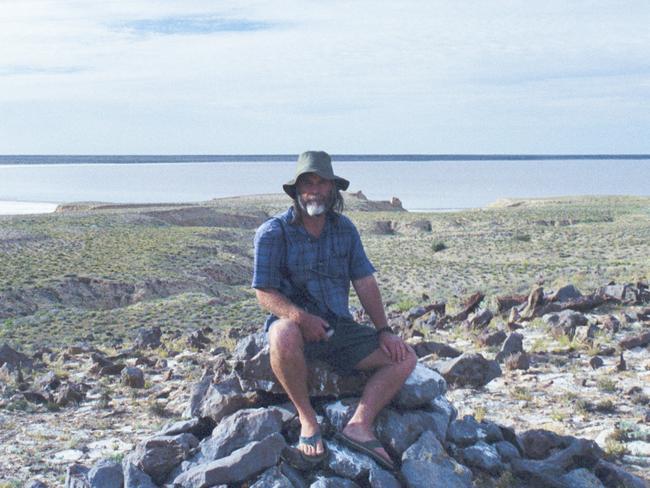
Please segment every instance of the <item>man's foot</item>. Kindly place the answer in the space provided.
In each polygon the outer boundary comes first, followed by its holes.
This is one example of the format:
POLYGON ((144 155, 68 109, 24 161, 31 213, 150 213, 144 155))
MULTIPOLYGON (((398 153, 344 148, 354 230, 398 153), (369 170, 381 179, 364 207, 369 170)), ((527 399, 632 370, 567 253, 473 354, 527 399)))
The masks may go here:
POLYGON ((341 433, 336 436, 339 440, 350 448, 368 455, 380 464, 384 468, 390 470, 394 470, 395 466, 391 458, 381 445, 375 436, 371 428, 365 427, 359 424, 348 424, 341 433))
POLYGON ((314 424, 306 422, 302 424, 299 442, 297 449, 302 452, 306 456, 312 458, 320 458, 325 452, 325 450, 320 431, 320 429, 317 423, 314 424))

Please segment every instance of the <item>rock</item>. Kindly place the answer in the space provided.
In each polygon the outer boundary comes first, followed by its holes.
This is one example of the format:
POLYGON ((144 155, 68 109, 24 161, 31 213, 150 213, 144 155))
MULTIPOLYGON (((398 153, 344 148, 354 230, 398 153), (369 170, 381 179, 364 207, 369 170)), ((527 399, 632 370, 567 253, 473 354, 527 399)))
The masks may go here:
POLYGON ((576 328, 574 335, 574 340, 581 343, 591 343, 597 334, 600 330, 597 325, 593 324, 576 328))
POLYGON ((79 386, 75 384, 71 383, 67 383, 60 388, 59 388, 55 395, 54 400, 55 404, 59 406, 66 406, 70 404, 78 404, 83 400, 85 395, 79 386))
POLYGON ((511 370, 528 370, 530 366, 530 360, 529 355, 525 352, 520 352, 515 354, 514 354, 507 357, 505 364, 506 369, 511 370))
MULTIPOLYGON (((342 376, 334 371, 326 364, 320 361, 314 361, 309 363, 309 374, 308 381, 310 396, 316 397, 331 396, 360 396, 367 377, 363 374, 358 374, 342 376)), ((284 394, 284 390, 277 381, 271 369, 270 362, 269 348, 266 346, 250 360, 237 362, 235 366, 235 372, 238 378, 242 389, 246 391, 260 391, 277 394, 284 394)))
POLYGON ((480 441, 475 444, 461 450, 461 456, 465 464, 478 468, 489 473, 494 476, 497 476, 504 471, 506 467, 501 460, 499 453, 495 447, 482 441, 480 441))
POLYGON ((91 488, 122 488, 124 481, 124 477, 121 464, 118 462, 106 459, 99 462, 89 471, 88 476, 91 488))
POLYGON ((502 347, 500 352, 496 355, 495 360, 500 363, 504 362, 511 355, 523 352, 523 335, 516 332, 512 332, 505 341, 502 347))
POLYGON ((315 480, 308 488, 359 488, 359 485, 348 479, 343 478, 339 477, 331 477, 317 476, 315 480))
POLYGON ((492 312, 488 309, 478 310, 476 313, 470 315, 465 323, 466 328, 470 330, 481 330, 485 328, 490 322, 494 316, 492 312))
POLYGON ((124 458, 122 465, 124 477, 124 488, 158 488, 149 475, 148 475, 134 465, 130 460, 131 455, 124 458))
POLYGON ((595 356, 590 359, 589 363, 593 370, 600 368, 604 365, 604 363, 603 359, 598 356, 595 356))
POLYGON ((25 486, 25 488, 48 488, 48 486, 44 483, 38 480, 30 480, 25 486))
POLYGON ((470 386, 476 388, 483 386, 488 383, 493 379, 501 375, 501 369, 496 361, 485 359, 481 354, 475 353, 465 353, 458 357, 445 361, 441 361, 431 364, 433 368, 440 372, 447 382, 461 387, 466 386, 470 386))
POLYGON ((88 479, 88 475, 89 469, 83 465, 77 464, 73 464, 67 467, 64 488, 89 488, 90 484, 88 479))
POLYGON ((514 459, 522 457, 516 447, 509 442, 505 441, 495 442, 494 446, 497 450, 501 459, 507 463, 514 459))
POLYGON ((33 366, 33 361, 26 355, 15 350, 5 343, 0 348, 0 366, 6 365, 10 371, 14 371, 18 368, 24 368, 31 369, 33 366))
POLYGON ((62 382, 60 377, 56 375, 53 371, 49 371, 49 372, 45 374, 40 376, 36 379, 34 383, 38 388, 47 392, 53 392, 61 386, 62 382))
POLYGON ((260 332, 258 333, 249 335, 237 342, 232 355, 232 359, 236 361, 244 361, 252 359, 256 355, 266 346, 268 345, 268 341, 266 332, 260 332))
POLYGON ((203 418, 210 418, 216 425, 225 417, 243 408, 251 406, 254 402, 256 395, 251 392, 244 393, 237 378, 232 376, 217 384, 210 383, 209 378, 203 395, 197 402, 196 398, 203 389, 203 382, 196 386, 197 390, 190 405, 191 409, 193 415, 203 418))
POLYGON ((616 333, 620 330, 620 321, 613 315, 606 315, 605 317, 600 319, 600 323, 602 324, 603 328, 613 334, 616 333))
POLYGON ((579 312, 573 310, 568 309, 555 313, 545 314, 542 318, 548 325, 565 328, 574 328, 580 326, 587 325, 588 321, 586 316, 579 312))
POLYGON ((367 455, 354 451, 334 440, 326 442, 329 453, 327 463, 330 470, 336 474, 345 478, 354 479, 367 476, 370 470, 378 464, 367 455))
POLYGON ((307 484, 298 470, 294 469, 291 465, 283 461, 281 462, 279 467, 281 472, 286 478, 290 480, 294 488, 307 488, 307 484))
POLYGON ((631 349, 637 347, 644 347, 650 344, 650 331, 638 334, 627 336, 619 342, 619 346, 624 349, 631 349))
POLYGON ((478 343, 483 346, 489 346, 487 347, 497 346, 501 344, 506 340, 507 334, 502 330, 494 331, 484 330, 477 338, 478 343))
POLYGON ((629 285, 617 284, 611 284, 606 286, 599 289, 597 294, 607 297, 609 297, 621 302, 632 302, 636 301, 636 296, 633 290, 629 285))
POLYGON ((473 416, 467 415, 462 418, 463 419, 456 420, 450 423, 447 433, 447 439, 460 447, 466 447, 476 443, 480 434, 480 425, 473 416))
POLYGON ((422 357, 434 354, 439 357, 452 358, 460 356, 462 352, 446 344, 427 341, 429 342, 419 342, 412 345, 418 357, 422 357))
POLYGON ((187 342, 188 346, 199 350, 203 350, 212 342, 209 338, 205 336, 203 331, 201 329, 190 332, 187 337, 187 342))
POLYGON ((186 433, 173 436, 159 436, 150 438, 140 443, 131 457, 130 461, 145 473, 151 477, 153 481, 159 484, 163 483, 170 472, 179 464, 188 457, 191 451, 198 446, 198 439, 191 434, 186 433))
POLYGON ((401 472, 409 488, 454 487, 472 487, 472 475, 470 470, 449 457, 440 443, 432 432, 424 432, 416 442, 403 453, 401 472))
POLYGON ((121 375, 121 380, 123 385, 139 389, 144 388, 145 384, 144 375, 143 371, 139 368, 135 367, 127 367, 122 370, 121 375))
POLYGON ((561 481, 568 487, 575 488, 604 488, 604 486, 600 480, 590 471, 584 468, 579 468, 574 470, 573 470, 561 477, 561 481))
POLYGON ((480 304, 485 297, 484 293, 477 292, 472 295, 466 299, 463 305, 463 310, 452 318, 453 321, 459 322, 464 320, 479 307, 480 304))
POLYGON ((594 469, 596 476, 608 487, 641 488, 647 488, 648 484, 640 478, 627 472, 614 464, 601 459, 599 460, 594 469))
POLYGON ((574 285, 570 284, 562 287, 548 297, 549 301, 554 302, 563 302, 578 299, 583 296, 579 290, 574 286, 574 285))
POLYGON ((402 485, 399 482, 391 473, 378 467, 374 467, 370 470, 368 479, 370 488, 401 488, 402 485))
POLYGON ((254 441, 259 441, 282 430, 282 415, 278 409, 243 409, 221 420, 213 431, 211 437, 205 439, 201 444, 202 461, 212 461, 229 455, 234 451, 254 441))
MULTIPOLYGON (((347 424, 347 423, 353 415, 358 404, 359 398, 353 397, 351 398, 347 398, 328 403, 324 407, 324 412, 330 423, 336 431, 342 431, 347 424)), ((391 411, 390 409, 386 409, 386 411, 391 411)))
POLYGON ((449 422, 449 417, 439 412, 417 411, 409 411, 401 412, 391 409, 384 409, 379 416, 376 423, 376 431, 378 438, 389 453, 399 456, 420 437, 423 432, 430 431, 434 433, 439 440, 444 440, 449 422))
POLYGON ((567 438, 550 431, 542 429, 532 429, 521 433, 520 438, 524 451, 526 457, 537 460, 544 459, 550 455, 552 450, 567 447, 568 443, 567 438))
POLYGON ((205 488, 219 484, 239 483, 264 470, 277 464, 280 455, 286 444, 282 434, 276 433, 260 441, 253 442, 242 448, 235 451, 228 456, 214 461, 196 466, 178 476, 173 483, 184 488, 205 488))
POLYGON ((411 308, 406 314, 406 319, 411 321, 416 319, 422 316, 428 312, 427 308, 426 308, 422 306, 418 306, 411 308))
POLYGON ((154 349, 160 347, 161 343, 160 339, 162 334, 160 327, 155 326, 153 327, 147 327, 139 328, 134 342, 134 346, 139 349, 154 349))
POLYGON ((37 404, 46 404, 48 403, 48 399, 43 395, 37 392, 27 391, 26 392, 22 392, 22 394, 26 401, 37 404))
POLYGON ((203 419, 193 418, 188 420, 183 420, 166 424, 157 435, 160 436, 172 436, 185 433, 189 433, 194 435, 198 440, 210 435, 213 427, 212 423, 203 419))
POLYGON ((262 473, 262 474, 249 488, 294 488, 294 486, 290 480, 280 470, 277 466, 273 466, 262 473))
POLYGON ((413 409, 422 407, 430 404, 434 398, 444 394, 448 388, 444 378, 438 372, 426 367, 420 363, 417 363, 414 369, 406 380, 396 397, 393 400, 393 404, 402 409, 413 409))

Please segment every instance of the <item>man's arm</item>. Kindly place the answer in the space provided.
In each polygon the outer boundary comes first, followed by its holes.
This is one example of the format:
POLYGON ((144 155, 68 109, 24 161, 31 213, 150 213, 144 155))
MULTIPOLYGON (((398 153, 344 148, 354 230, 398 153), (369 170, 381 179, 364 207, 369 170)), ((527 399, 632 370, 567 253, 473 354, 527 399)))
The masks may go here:
MULTIPOLYGON (((376 328, 380 329, 387 326, 387 320, 384 309, 379 288, 373 274, 367 276, 353 281, 352 283, 362 305, 370 317, 376 328)), ((406 357, 408 347, 400 337, 388 332, 382 332, 379 337, 380 348, 395 362, 402 362, 406 357)))
POLYGON ((300 328, 304 338, 308 342, 312 341, 327 340, 328 338, 326 333, 329 326, 326 321, 319 317, 309 313, 297 306, 277 290, 270 288, 257 288, 256 293, 257 299, 260 306, 274 315, 280 318, 290 320, 296 323, 300 328))

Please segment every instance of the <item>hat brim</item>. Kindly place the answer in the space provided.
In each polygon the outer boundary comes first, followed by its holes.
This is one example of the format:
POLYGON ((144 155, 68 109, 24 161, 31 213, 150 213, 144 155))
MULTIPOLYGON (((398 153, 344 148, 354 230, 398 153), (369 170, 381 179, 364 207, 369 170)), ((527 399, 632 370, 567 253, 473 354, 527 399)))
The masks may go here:
MULTIPOLYGON (((296 186, 297 180, 301 175, 297 176, 299 177, 294 178, 288 182, 283 185, 283 189, 292 199, 296 199, 296 186)), ((325 178, 333 182, 338 190, 345 191, 349 186, 350 182, 344 178, 334 175, 333 179, 329 178, 325 178)))

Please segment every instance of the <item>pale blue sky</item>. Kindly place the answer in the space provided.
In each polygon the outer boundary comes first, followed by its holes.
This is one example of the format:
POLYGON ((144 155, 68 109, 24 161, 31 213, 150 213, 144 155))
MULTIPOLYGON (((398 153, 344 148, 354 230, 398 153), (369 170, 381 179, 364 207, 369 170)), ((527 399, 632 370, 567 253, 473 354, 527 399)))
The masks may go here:
POLYGON ((404 0, 261 1, 167 0, 4 0, 0 2, 0 154, 62 154, 297 153, 307 148, 322 148, 334 153, 650 153, 650 1, 570 1, 404 0))

